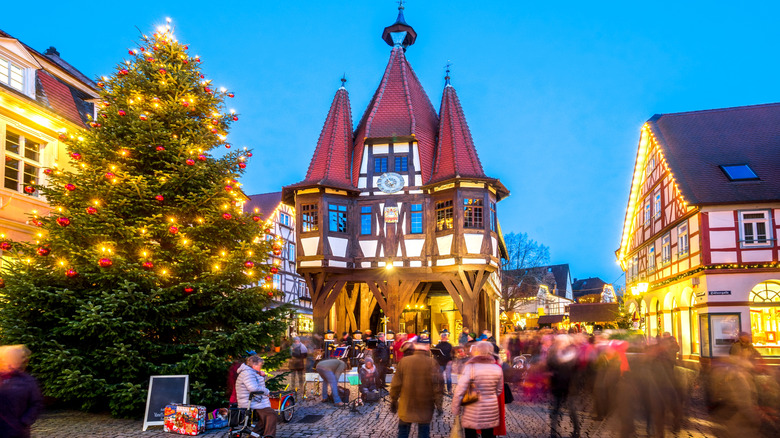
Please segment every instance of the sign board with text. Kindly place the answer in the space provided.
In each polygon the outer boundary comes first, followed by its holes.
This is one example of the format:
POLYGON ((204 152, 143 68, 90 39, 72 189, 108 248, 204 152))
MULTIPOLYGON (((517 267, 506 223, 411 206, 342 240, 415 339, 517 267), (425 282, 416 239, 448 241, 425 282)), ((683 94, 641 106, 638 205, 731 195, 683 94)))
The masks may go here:
POLYGON ((166 405, 175 403, 182 404, 188 404, 188 375, 154 375, 150 377, 146 407, 144 414, 143 430, 146 431, 149 426, 160 426, 164 424, 164 412, 166 405))

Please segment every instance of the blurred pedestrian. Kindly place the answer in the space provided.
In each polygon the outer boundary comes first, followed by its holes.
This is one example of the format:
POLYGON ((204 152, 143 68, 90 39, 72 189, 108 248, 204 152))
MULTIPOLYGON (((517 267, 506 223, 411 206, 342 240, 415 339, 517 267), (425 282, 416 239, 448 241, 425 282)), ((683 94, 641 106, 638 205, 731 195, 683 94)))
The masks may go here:
POLYGON ((731 347, 729 353, 730 355, 739 357, 754 362, 762 357, 753 345, 750 333, 746 332, 740 332, 738 338, 731 347))
POLYGON ((291 382, 293 387, 296 392, 304 387, 305 379, 305 365, 308 354, 308 349, 301 341, 299 337, 293 337, 293 343, 290 349, 291 358, 289 362, 289 368, 291 372, 291 382))
POLYGON ((377 369, 377 382, 379 389, 386 389, 386 374, 391 361, 390 354, 390 349, 387 344, 386 340, 386 336, 384 332, 380 332, 376 334, 377 340, 377 344, 373 355, 377 369))
POLYGON ((442 334, 439 343, 434 347, 441 351, 441 355, 436 358, 439 365, 440 365, 446 387, 446 393, 450 394, 452 390, 452 346, 449 342, 449 334, 442 334))
POLYGON ((470 340, 469 333, 469 328, 464 326, 462 329, 462 333, 460 335, 458 339, 458 344, 462 346, 466 345, 466 343, 470 340))
POLYGON ((30 355, 30 350, 21 345, 0 346, 0 437, 9 438, 25 438, 30 437, 30 427, 37 419, 43 408, 43 399, 36 380, 25 371, 30 355))
POLYGON ((414 343, 407 341, 407 345, 405 357, 399 362, 390 386, 391 412, 397 412, 399 420, 398 425, 398 438, 405 438, 409 437, 412 422, 418 424, 418 438, 430 438, 430 426, 433 416, 434 406, 439 416, 442 412, 442 384, 440 368, 437 362, 431 357, 429 339, 427 343, 414 343))
POLYGON ((265 385, 265 379, 266 375, 262 368, 264 363, 263 359, 255 355, 248 357, 245 364, 242 364, 238 371, 238 377, 236 383, 236 393, 238 401, 238 405, 240 409, 253 409, 257 422, 250 436, 253 437, 260 437, 275 436, 277 424, 277 416, 276 411, 271 408, 269 396, 270 392, 265 385), (250 393, 261 393, 256 395, 250 399, 250 393))
POLYGON ((347 368, 347 364, 343 361, 336 358, 321 360, 316 366, 316 370, 322 379, 322 389, 321 393, 322 397, 322 402, 326 402, 328 398, 328 389, 330 388, 331 395, 336 406, 343 406, 344 404, 341 399, 338 392, 338 381, 341 375, 347 368))
POLYGON ((493 344, 484 341, 475 343, 471 349, 472 356, 466 364, 453 394, 452 405, 452 415, 462 414, 461 424, 465 432, 465 438, 476 438, 479 429, 483 438, 494 438, 494 428, 500 425, 500 418, 498 398, 503 389, 503 373, 501 367, 496 364, 493 354, 493 344), (465 406, 461 406, 461 402, 472 381, 479 394, 479 400, 465 406))
POLYGON ((563 334, 556 337, 547 355, 547 367, 550 373, 550 392, 552 396, 552 406, 550 416, 550 437, 560 437, 559 424, 563 407, 566 406, 573 426, 573 432, 572 437, 578 438, 580 434, 580 426, 575 398, 571 392, 578 363, 578 349, 572 342, 570 335, 563 334))

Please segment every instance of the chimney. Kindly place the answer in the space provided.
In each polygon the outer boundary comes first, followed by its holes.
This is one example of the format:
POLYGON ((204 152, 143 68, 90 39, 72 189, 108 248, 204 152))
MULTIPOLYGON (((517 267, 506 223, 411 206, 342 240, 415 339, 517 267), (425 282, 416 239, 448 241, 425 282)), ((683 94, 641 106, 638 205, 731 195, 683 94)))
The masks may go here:
POLYGON ((44 55, 51 56, 55 56, 59 57, 60 55, 60 54, 56 49, 55 47, 51 46, 44 52, 44 55))

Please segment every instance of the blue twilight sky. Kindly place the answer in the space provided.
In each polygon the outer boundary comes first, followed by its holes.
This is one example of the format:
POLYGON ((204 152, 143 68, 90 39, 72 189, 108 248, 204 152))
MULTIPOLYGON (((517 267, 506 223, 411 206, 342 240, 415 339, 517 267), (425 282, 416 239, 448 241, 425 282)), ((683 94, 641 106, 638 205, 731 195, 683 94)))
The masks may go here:
MULTIPOLYGON (((438 111, 446 62, 452 60, 452 82, 457 90, 487 175, 500 178, 513 194, 498 205, 503 231, 525 232, 551 249, 552 263, 569 263, 573 277, 597 276, 611 283, 621 275, 613 254, 619 243, 640 127, 653 114, 765 103, 780 100, 780 26, 780 3, 717 1, 593 2, 571 1, 525 2, 409 0, 404 15, 419 35, 406 55, 438 111)), ((53 44, 62 57, 89 76, 109 75, 140 35, 172 16, 179 40, 189 44, 192 53, 201 55, 206 76, 237 93, 228 103, 242 115, 229 137, 232 143, 255 149, 243 183, 248 194, 273 191, 303 178, 329 106, 343 73, 347 75, 354 122, 358 122, 383 73, 391 49, 380 39, 382 28, 395 21, 397 4, 391 0, 329 1, 231 1, 99 2, 76 7, 66 1, 38 1, 33 12, 25 1, 4 4, 0 28, 41 52, 53 44)))

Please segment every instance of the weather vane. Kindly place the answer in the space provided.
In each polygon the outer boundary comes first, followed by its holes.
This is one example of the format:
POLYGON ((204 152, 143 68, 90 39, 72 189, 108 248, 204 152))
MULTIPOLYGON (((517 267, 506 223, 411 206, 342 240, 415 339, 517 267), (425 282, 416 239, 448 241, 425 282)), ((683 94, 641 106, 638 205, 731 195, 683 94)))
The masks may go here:
POLYGON ((397 2, 399 5, 398 9, 400 10, 404 9, 404 0, 398 0, 397 2))

